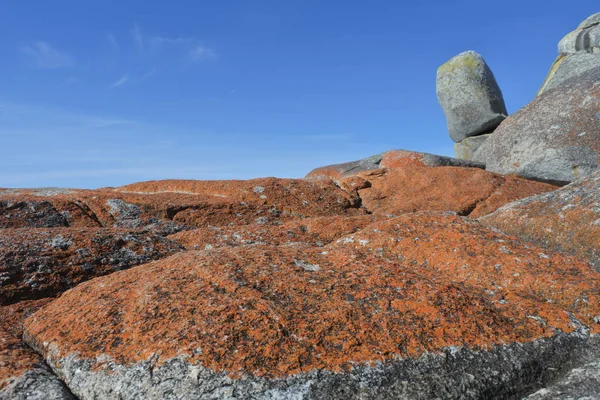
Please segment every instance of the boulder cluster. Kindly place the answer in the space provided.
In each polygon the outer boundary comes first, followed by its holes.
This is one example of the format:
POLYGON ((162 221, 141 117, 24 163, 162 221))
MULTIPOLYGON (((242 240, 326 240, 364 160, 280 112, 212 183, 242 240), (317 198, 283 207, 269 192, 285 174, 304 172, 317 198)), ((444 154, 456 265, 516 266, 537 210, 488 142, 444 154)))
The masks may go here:
POLYGON ((590 174, 600 166, 600 13, 591 16, 581 23, 577 29, 563 37, 558 46, 559 56, 553 64, 536 98, 529 104, 511 116, 507 115, 501 92, 492 72, 479 54, 469 51, 455 57, 439 68, 437 76, 437 96, 447 119, 450 137, 454 140, 456 157, 485 164, 487 170, 503 174, 514 174, 531 179, 563 185, 590 174))
POLYGON ((63 189, 0 189, 0 400, 259 399, 600 399, 600 66, 589 68, 575 60, 597 58, 600 14, 595 14, 560 42, 561 55, 539 95, 527 106, 508 117, 496 79, 480 55, 469 51, 452 59, 438 70, 438 93, 459 158, 393 149, 361 160, 316 168, 303 179, 269 178, 221 181, 179 180, 150 181, 93 190, 63 189))

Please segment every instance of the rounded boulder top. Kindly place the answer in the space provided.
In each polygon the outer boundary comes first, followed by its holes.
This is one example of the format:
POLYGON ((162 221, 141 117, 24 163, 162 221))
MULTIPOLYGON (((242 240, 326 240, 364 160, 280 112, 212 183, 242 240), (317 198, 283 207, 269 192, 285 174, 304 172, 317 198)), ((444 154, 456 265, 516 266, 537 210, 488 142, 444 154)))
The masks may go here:
POLYGON ((474 51, 467 51, 456 56, 438 68, 436 83, 436 89, 438 100, 446 116, 448 129, 450 136, 455 142, 459 142, 468 137, 491 132, 506 118, 507 112, 501 91, 492 72, 481 55, 474 51))

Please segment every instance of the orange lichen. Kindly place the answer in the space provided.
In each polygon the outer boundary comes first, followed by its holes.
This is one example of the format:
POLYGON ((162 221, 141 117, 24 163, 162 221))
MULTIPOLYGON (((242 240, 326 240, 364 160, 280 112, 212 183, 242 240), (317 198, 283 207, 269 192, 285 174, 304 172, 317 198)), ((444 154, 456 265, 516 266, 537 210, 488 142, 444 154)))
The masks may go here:
POLYGON ((26 321, 27 340, 45 353, 44 343, 55 343, 63 356, 77 352, 83 359, 106 355, 122 364, 132 364, 158 355, 162 361, 185 354, 189 362, 233 374, 247 373, 268 377, 280 377, 316 369, 341 371, 356 363, 386 360, 401 356, 417 356, 427 351, 438 351, 447 346, 487 348, 493 345, 528 341, 574 330, 569 313, 596 332, 600 331, 593 318, 600 315, 600 277, 582 262, 556 253, 550 253, 489 230, 472 221, 443 213, 410 214, 371 224, 324 247, 296 246, 246 246, 176 254, 166 259, 83 283, 37 312, 26 321))

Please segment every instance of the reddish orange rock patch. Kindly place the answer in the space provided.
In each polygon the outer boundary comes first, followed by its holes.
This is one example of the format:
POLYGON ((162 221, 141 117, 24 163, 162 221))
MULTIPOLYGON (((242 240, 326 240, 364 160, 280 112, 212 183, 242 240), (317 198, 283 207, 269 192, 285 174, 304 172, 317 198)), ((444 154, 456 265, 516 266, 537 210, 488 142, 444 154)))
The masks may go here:
POLYGON ((38 367, 42 360, 35 352, 21 343, 21 341, 2 328, 0 326, 0 391, 7 386, 15 379, 19 377, 25 372, 38 367))
POLYGON ((47 304, 54 300, 54 298, 43 298, 45 299, 33 300, 28 300, 5 306, 0 307, 0 329, 3 329, 17 338, 21 339, 23 332, 23 324, 26 318, 47 304))
MULTIPOLYGON (((424 167, 406 166, 401 168, 379 170, 362 173, 358 177, 368 181, 368 186, 358 191, 362 199, 362 204, 373 213, 388 214, 398 214, 419 211, 452 211, 462 215, 480 216, 493 211, 508 202, 534 194, 556 190, 555 186, 526 180, 515 177, 506 177, 475 168, 453 167, 424 167)), ((345 185, 344 178, 339 184, 345 185)), ((356 176, 348 179, 357 180, 356 176)))
POLYGON ((382 159, 380 164, 380 168, 394 168, 410 166, 428 166, 424 163, 423 158, 424 154, 422 153, 415 152, 403 150, 392 150, 385 153, 382 159))
POLYGON ((216 248, 228 246, 236 246, 254 244, 281 245, 296 243, 302 243, 317 246, 322 246, 347 234, 352 233, 377 220, 378 216, 368 215, 348 217, 337 216, 333 217, 308 218, 289 221, 280 225, 264 225, 256 224, 226 227, 211 227, 181 232, 167 237, 190 250, 202 250, 206 248, 216 248))
POLYGON ((45 344, 54 342, 63 357, 74 352, 93 361, 103 354, 122 364, 132 364, 158 355, 160 362, 179 355, 189 355, 188 362, 236 375, 245 372, 264 377, 280 377, 321 368, 339 372, 355 364, 438 351, 447 346, 488 347, 492 345, 529 341, 575 330, 569 313, 597 333, 600 329, 593 319, 600 315, 600 277, 584 263, 557 253, 546 254, 540 249, 486 229, 473 221, 450 214, 409 214, 373 223, 322 248, 307 246, 247 246, 181 253, 163 260, 83 283, 38 311, 26 321, 25 338, 44 353, 49 351, 45 344))

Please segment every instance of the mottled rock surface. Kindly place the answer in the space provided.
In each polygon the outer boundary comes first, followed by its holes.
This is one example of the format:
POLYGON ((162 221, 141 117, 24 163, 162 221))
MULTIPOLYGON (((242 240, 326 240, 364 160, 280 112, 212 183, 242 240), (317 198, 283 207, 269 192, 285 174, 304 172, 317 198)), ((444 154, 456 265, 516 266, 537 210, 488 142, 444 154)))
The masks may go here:
POLYGON ((480 135, 466 138, 460 142, 454 144, 454 150, 456 158, 464 160, 474 161, 474 155, 477 150, 492 134, 484 134, 480 135))
POLYGON ((363 216, 345 217, 340 216, 330 217, 308 218, 291 221, 278 225, 255 224, 226 227, 213 227, 203 228, 181 232, 167 237, 190 250, 202 250, 230 246, 253 245, 286 245, 302 243, 314 246, 323 246, 341 237, 361 229, 365 226, 381 218, 376 215, 361 215, 363 216))
POLYGON ((104 228, 39 228, 35 229, 0 229, 0 305, 18 302, 22 300, 52 297, 86 280, 162 258, 183 250, 181 246, 154 233, 104 228))
POLYGON ((0 399, 13 400, 70 400, 74 399, 67 388, 51 371, 40 356, 30 349, 22 344, 20 340, 0 327, 0 399))
POLYGON ((559 55, 552 65, 548 74, 541 88, 538 93, 538 95, 561 85, 571 78, 576 77, 594 68, 600 67, 600 12, 589 17, 583 22, 579 26, 576 30, 566 35, 560 42, 558 46, 559 55))
POLYGON ((572 370, 563 378, 549 387, 544 388, 529 396, 524 400, 593 400, 600 397, 600 361, 594 361, 572 370))
POLYGON ((492 214, 480 218, 480 222, 488 226, 499 229, 508 234, 516 236, 549 249, 575 255, 590 262, 600 272, 600 171, 586 178, 573 183, 553 192, 536 195, 505 205, 492 214))
POLYGON ((487 170, 504 174, 515 174, 531 179, 564 184, 590 174, 600 166, 600 68, 596 68, 569 80, 566 83, 537 97, 529 104, 505 120, 488 140, 484 142, 475 154, 475 160, 485 160, 487 170))
POLYGON ((508 115, 501 91, 492 72, 481 55, 473 51, 467 51, 456 56, 441 66, 437 72, 436 89, 438 100, 445 114, 449 133, 452 140, 458 143, 468 137, 492 132, 508 115))
POLYGON ((433 211, 452 211, 462 215, 468 215, 475 218, 490 212, 511 201, 536 194, 556 190, 555 186, 526 180, 511 176, 506 177, 475 168, 445 167, 407 167, 402 168, 384 169, 364 173, 352 178, 348 184, 342 179, 340 183, 342 187, 357 184, 356 179, 362 179, 361 189, 357 190, 362 200, 363 206, 371 212, 378 214, 398 214, 409 212, 432 210, 433 211))
POLYGON ((82 283, 28 318, 24 334, 27 343, 39 351, 75 394, 83 399, 102 398, 130 399, 176 397, 193 398, 333 398, 514 398, 535 392, 571 369, 590 345, 589 335, 600 332, 600 276, 579 260, 543 250, 486 229, 474 221, 447 213, 424 213, 377 221, 322 247, 304 244, 280 246, 252 245, 179 253, 166 259, 82 283))

